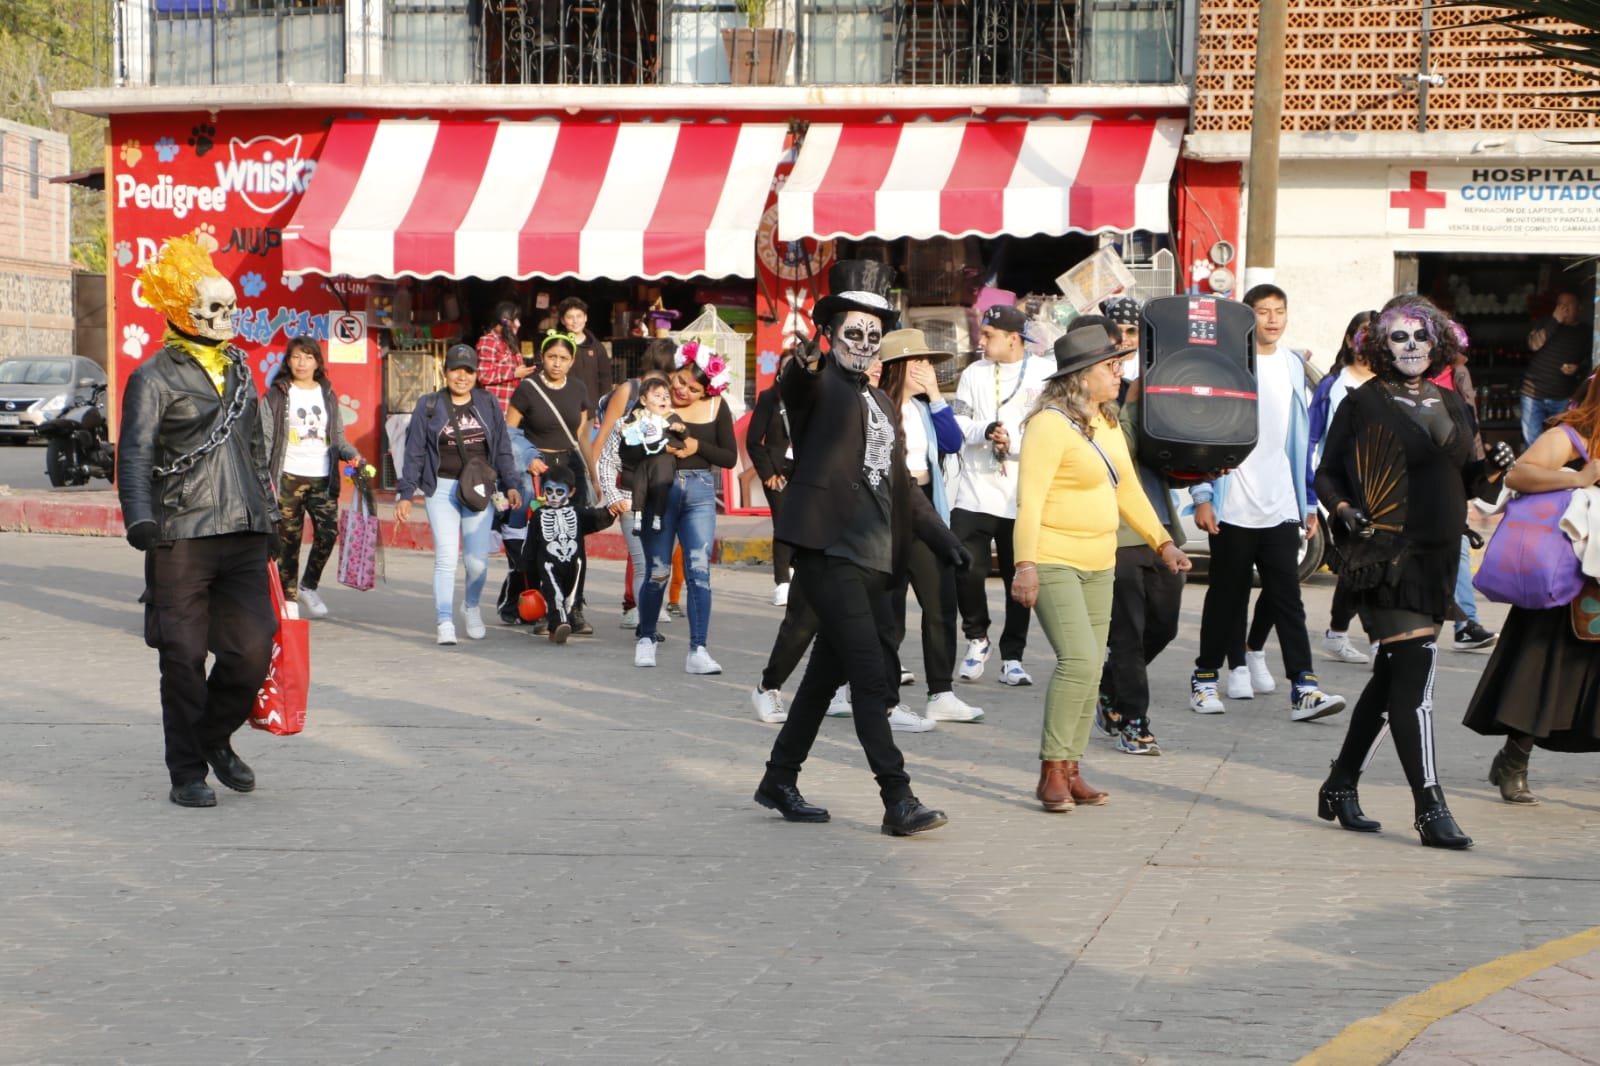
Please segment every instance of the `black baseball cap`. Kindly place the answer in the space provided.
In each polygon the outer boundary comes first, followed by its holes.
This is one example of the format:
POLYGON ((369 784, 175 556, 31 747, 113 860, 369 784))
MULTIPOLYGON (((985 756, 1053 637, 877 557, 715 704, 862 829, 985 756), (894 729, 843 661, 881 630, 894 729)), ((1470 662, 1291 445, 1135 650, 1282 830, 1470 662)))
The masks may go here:
POLYGON ((1020 334, 1024 333, 1029 320, 1027 316, 1021 309, 1009 304, 995 304, 984 311, 982 319, 983 324, 988 325, 1005 332, 1020 334))

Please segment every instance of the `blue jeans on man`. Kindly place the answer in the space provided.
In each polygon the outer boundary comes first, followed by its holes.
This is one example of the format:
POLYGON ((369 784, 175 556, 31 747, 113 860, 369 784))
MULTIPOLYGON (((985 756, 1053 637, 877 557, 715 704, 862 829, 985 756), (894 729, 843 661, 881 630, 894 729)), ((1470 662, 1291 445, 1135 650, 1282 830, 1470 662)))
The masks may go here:
POLYGON ((1521 428, 1526 446, 1531 446, 1533 442, 1544 430, 1548 419, 1565 412, 1571 403, 1568 399, 1545 399, 1522 395, 1520 399, 1521 428))

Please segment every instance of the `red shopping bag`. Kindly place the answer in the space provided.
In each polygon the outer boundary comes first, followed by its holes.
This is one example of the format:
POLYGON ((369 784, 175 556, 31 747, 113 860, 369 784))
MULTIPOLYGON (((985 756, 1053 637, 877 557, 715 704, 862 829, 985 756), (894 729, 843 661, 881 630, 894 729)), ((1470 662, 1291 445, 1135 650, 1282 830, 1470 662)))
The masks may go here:
POLYGON ((279 619, 279 629, 273 641, 270 666, 251 713, 250 724, 254 728, 284 736, 299 734, 304 727, 310 680, 309 645, 309 620, 291 617, 275 561, 268 561, 268 570, 274 608, 279 619))

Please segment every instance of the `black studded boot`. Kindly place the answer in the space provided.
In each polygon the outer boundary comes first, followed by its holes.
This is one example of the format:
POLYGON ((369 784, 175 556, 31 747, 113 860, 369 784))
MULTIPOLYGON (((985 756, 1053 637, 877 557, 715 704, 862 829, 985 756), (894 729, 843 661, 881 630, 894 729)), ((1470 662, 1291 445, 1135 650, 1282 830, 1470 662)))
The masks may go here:
POLYGON ((1339 769, 1337 762, 1331 762, 1330 774, 1319 790, 1318 799, 1318 816, 1324 820, 1331 821, 1337 819, 1341 827, 1347 830, 1359 832, 1378 832, 1381 828, 1381 823, 1365 816, 1360 806, 1357 788, 1357 775, 1339 769))
POLYGON ((1415 826, 1424 846, 1451 849, 1468 849, 1474 842, 1460 828, 1446 805, 1442 789, 1436 785, 1423 788, 1415 794, 1416 816, 1415 826))

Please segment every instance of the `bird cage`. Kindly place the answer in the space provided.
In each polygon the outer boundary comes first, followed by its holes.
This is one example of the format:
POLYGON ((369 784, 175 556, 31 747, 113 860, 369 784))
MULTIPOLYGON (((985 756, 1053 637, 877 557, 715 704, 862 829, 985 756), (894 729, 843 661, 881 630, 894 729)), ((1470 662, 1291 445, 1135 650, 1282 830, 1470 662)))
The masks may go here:
POLYGON ((749 336, 733 328, 722 319, 714 305, 704 304, 700 315, 681 329, 671 334, 672 339, 680 344, 693 340, 711 348, 727 362, 731 381, 723 394, 735 420, 747 409, 748 403, 745 393, 746 381, 753 379, 749 366, 749 336))

